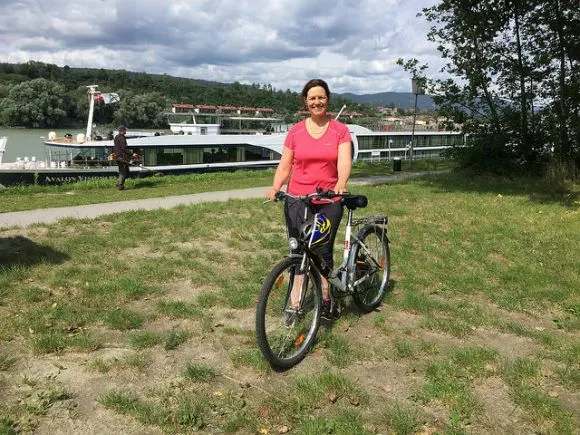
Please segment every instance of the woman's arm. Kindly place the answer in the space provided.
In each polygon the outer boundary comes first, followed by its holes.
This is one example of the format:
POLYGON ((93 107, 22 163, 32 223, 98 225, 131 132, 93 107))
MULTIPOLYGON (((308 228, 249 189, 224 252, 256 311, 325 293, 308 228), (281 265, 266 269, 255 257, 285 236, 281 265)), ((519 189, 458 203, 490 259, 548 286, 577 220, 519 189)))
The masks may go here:
POLYGON ((290 174, 292 168, 293 158, 293 151, 288 148, 284 147, 282 155, 275 173, 272 185, 266 196, 271 200, 275 200, 275 195, 287 181, 290 174))
POLYGON ((350 176, 352 165, 352 150, 351 141, 342 143, 338 147, 338 158, 337 162, 338 176, 338 180, 334 189, 334 191, 338 193, 342 193, 347 192, 346 186, 350 176))

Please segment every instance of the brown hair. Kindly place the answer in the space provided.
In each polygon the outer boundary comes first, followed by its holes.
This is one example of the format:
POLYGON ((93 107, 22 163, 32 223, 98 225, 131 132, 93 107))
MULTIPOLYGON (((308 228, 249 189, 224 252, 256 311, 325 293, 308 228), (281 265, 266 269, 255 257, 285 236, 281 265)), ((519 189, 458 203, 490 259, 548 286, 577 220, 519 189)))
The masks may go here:
POLYGON ((305 100, 307 96, 308 91, 312 88, 318 86, 322 87, 325 91, 327 97, 329 101, 330 99, 330 91, 328 85, 324 80, 320 79, 310 79, 305 85, 301 93, 302 99, 305 100))

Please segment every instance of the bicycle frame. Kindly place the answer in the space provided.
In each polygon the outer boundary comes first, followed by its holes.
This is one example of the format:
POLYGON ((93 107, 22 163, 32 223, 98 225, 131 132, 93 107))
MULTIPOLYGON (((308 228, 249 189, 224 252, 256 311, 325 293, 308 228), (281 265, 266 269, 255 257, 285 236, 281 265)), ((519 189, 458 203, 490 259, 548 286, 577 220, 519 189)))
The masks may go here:
MULTIPOLYGON (((307 265, 307 258, 312 263, 319 273, 325 278, 336 288, 344 293, 352 293, 354 289, 365 281, 370 278, 371 274, 368 274, 355 281, 355 270, 349 262, 353 244, 359 244, 365 253, 370 254, 368 249, 361 240, 352 234, 353 222, 353 210, 348 209, 347 219, 345 231, 345 237, 342 261, 340 265, 334 269, 330 268, 323 259, 304 242, 300 242, 302 254, 291 254, 291 256, 302 256, 301 272, 305 272, 307 265)), ((376 218, 371 221, 360 221, 363 222, 371 222, 382 225, 386 225, 386 218, 376 218)), ((378 269, 380 266, 375 259, 371 257, 378 269)), ((314 219, 316 220, 320 213, 316 213, 314 219)), ((384 231, 382 237, 386 237, 384 231)))

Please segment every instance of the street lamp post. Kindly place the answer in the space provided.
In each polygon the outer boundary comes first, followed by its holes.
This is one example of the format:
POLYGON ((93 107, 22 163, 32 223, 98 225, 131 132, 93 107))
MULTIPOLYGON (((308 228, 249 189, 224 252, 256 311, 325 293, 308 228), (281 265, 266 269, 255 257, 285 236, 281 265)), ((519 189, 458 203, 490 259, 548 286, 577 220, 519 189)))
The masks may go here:
POLYGON ((413 123, 412 130, 412 134, 410 146, 410 154, 411 166, 413 159, 414 147, 415 127, 416 123, 417 107, 418 95, 424 93, 423 79, 416 77, 412 79, 412 91, 415 97, 414 106, 413 123))

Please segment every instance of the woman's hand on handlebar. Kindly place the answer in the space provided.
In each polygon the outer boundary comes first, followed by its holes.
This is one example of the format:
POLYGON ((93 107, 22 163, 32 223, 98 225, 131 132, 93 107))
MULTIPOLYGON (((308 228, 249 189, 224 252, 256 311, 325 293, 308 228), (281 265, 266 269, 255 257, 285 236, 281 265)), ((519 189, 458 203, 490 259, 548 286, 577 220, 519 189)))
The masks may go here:
POLYGON ((335 193, 340 194, 348 193, 348 191, 346 187, 346 183, 343 183, 339 181, 340 182, 337 182, 333 190, 334 190, 335 193))
POLYGON ((277 201, 278 199, 277 195, 279 191, 279 189, 275 189, 273 186, 267 193, 266 196, 269 200, 273 201, 277 201))

